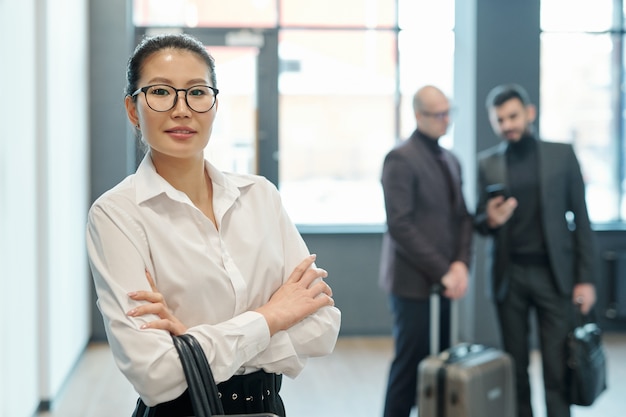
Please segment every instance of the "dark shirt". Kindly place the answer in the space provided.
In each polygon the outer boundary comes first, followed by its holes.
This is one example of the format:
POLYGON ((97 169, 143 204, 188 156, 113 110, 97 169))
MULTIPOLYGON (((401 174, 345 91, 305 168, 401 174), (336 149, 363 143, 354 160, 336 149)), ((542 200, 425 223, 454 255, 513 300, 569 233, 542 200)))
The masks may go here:
POLYGON ((422 142, 426 144, 427 149, 431 151, 433 156, 438 163, 441 169, 445 179, 448 186, 448 190, 449 200, 451 204, 453 204, 454 196, 453 182, 451 173, 446 161, 443 156, 443 152, 441 147, 439 144, 439 139, 430 137, 417 129, 417 136, 422 142))
POLYGON ((518 200, 518 205, 510 220, 510 237, 511 259, 520 263, 547 263, 547 251, 542 226, 542 219, 540 207, 541 203, 539 180, 539 160, 537 140, 531 135, 522 137, 518 142, 508 144, 506 155, 508 180, 511 194, 518 200))

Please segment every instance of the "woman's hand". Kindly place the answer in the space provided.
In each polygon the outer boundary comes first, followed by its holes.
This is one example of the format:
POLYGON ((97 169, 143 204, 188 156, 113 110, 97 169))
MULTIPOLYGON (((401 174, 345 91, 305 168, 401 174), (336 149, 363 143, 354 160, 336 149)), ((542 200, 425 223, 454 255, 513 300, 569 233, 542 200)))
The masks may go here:
POLYGON ((146 276, 152 291, 140 291, 132 292, 128 294, 131 299, 138 301, 147 301, 147 303, 137 307, 127 312, 127 316, 136 317, 149 314, 156 314, 161 319, 146 323, 140 327, 143 329, 157 329, 166 330, 175 335, 179 335, 183 334, 187 331, 187 327, 174 316, 168 307, 163 296, 158 290, 153 279, 146 268, 146 276))
POLYGON ((316 312, 322 307, 334 305, 331 288, 322 280, 329 274, 324 270, 312 266, 316 256, 311 254, 301 262, 293 271, 286 282, 274 293, 266 304, 255 310, 264 316, 268 324, 271 335, 291 327, 310 315, 316 312))

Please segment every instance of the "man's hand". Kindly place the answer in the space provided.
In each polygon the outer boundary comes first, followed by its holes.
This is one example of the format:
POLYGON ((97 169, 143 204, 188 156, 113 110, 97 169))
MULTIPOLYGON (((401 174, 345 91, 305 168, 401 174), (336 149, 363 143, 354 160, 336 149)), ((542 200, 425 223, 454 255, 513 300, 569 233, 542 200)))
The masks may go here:
POLYGON ((442 277, 441 281, 445 288, 443 295, 448 298, 453 299, 459 299, 463 297, 467 290, 469 278, 469 271, 464 262, 456 261, 451 264, 447 273, 442 277))
POLYGON ((498 196, 488 200, 486 208, 487 220, 487 224, 490 228, 494 229, 499 227, 506 223, 512 215, 518 204, 517 200, 513 196, 506 199, 502 196, 498 196))
POLYGON ((595 303, 596 299, 596 295, 595 288, 593 284, 585 283, 575 285, 573 292, 573 302, 578 305, 580 305, 580 309, 583 315, 587 315, 595 303))

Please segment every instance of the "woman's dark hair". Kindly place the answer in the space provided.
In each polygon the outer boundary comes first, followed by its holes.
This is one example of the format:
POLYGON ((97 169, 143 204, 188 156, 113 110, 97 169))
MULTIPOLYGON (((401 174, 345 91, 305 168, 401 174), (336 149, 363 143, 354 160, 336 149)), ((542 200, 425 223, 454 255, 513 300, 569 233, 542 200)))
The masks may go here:
POLYGON ((500 85, 492 89, 488 95, 485 103, 488 110, 491 108, 500 106, 511 99, 519 99, 523 105, 527 106, 531 104, 528 94, 524 88, 516 84, 503 84, 505 85, 500 85))
POLYGON ((127 72, 126 70, 127 84, 125 90, 125 95, 130 95, 137 90, 142 66, 146 59, 153 54, 164 49, 176 49, 190 51, 205 61, 209 69, 210 80, 212 84, 211 86, 217 88, 216 81, 214 58, 209 54, 203 44, 195 38, 187 34, 162 34, 150 37, 144 37, 135 49, 127 64, 127 72))

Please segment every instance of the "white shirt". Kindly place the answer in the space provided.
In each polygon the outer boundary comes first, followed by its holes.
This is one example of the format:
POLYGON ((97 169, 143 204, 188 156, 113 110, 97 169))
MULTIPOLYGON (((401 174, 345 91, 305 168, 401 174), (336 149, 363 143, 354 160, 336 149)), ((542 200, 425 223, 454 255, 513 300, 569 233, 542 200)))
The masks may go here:
POLYGON ((144 270, 148 269, 174 315, 186 325, 203 347, 217 382, 225 381, 233 375, 260 370, 296 377, 303 368, 308 357, 332 353, 339 332, 340 312, 334 307, 326 307, 286 331, 279 332, 270 338, 267 323, 261 314, 251 311, 263 305, 309 253, 305 243, 283 208, 278 191, 269 181, 259 176, 221 173, 205 160, 205 165, 213 184, 213 205, 218 228, 193 204, 186 194, 175 189, 157 173, 148 153, 135 173, 101 196, 90 208, 87 227, 87 248, 98 299, 97 304, 103 316, 108 340, 117 364, 148 406, 177 398, 187 388, 181 365, 169 333, 162 330, 142 330, 140 325, 159 318, 155 316, 128 317, 126 312, 143 303, 129 299, 128 292, 150 289, 144 270))

